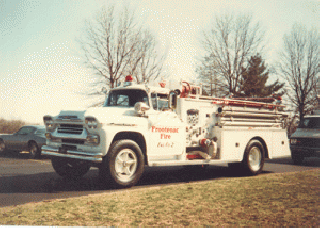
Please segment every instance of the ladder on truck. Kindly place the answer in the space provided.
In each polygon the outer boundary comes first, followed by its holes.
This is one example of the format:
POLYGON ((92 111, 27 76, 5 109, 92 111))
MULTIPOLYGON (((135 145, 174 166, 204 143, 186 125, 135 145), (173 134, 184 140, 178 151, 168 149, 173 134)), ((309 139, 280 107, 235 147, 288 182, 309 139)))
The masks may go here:
POLYGON ((210 100, 212 104, 216 104, 221 106, 216 113, 216 117, 220 118, 216 125, 222 127, 222 126, 243 127, 272 127, 281 128, 284 120, 289 115, 282 111, 285 106, 283 105, 264 102, 258 102, 258 100, 266 101, 271 102, 276 100, 272 98, 252 98, 237 99, 215 98, 204 96, 202 96, 198 99, 210 100))

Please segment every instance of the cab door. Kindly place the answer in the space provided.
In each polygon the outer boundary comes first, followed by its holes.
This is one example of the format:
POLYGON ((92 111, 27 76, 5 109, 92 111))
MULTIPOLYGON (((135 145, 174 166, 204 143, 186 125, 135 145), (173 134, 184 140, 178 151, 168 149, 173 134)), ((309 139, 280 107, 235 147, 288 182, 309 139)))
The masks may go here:
POLYGON ((181 155, 185 150, 185 126, 180 119, 177 114, 170 110, 167 105, 167 96, 165 96, 166 99, 159 95, 151 94, 152 104, 152 110, 149 110, 148 115, 149 122, 148 131, 149 135, 148 152, 148 156, 157 156, 161 157, 171 155, 181 155))

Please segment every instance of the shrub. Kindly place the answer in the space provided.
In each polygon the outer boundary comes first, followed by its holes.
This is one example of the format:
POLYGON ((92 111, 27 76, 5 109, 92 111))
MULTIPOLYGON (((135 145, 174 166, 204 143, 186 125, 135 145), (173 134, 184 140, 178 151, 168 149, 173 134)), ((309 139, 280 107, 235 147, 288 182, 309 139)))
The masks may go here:
POLYGON ((0 118, 0 133, 4 133, 11 134, 18 131, 22 126, 26 125, 26 123, 24 121, 20 120, 6 120, 2 118, 0 118))

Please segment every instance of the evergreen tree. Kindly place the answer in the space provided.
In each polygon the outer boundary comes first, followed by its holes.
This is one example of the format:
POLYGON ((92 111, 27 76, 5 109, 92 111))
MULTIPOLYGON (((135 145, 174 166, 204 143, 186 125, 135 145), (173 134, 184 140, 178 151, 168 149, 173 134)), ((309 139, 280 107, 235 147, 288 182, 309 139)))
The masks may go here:
POLYGON ((269 71, 267 69, 264 62, 259 54, 251 57, 248 63, 248 66, 245 70, 243 67, 242 75, 240 83, 240 91, 235 95, 243 97, 253 97, 251 96, 260 97, 265 97, 276 93, 281 95, 285 92, 279 90, 283 89, 284 83, 279 83, 277 79, 275 83, 270 85, 266 85, 268 78, 269 71))

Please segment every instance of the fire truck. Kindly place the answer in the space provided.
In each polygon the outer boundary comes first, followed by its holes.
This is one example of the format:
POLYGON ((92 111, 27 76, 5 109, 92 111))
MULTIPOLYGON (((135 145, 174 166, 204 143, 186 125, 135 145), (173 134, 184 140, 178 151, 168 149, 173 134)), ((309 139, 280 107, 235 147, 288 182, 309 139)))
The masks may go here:
POLYGON ((207 167, 208 165, 227 164, 251 175, 259 174, 263 168, 265 159, 276 158, 290 156, 289 142, 282 122, 287 116, 283 110, 284 106, 276 103, 259 102, 255 100, 222 98, 216 98, 209 96, 203 96, 201 87, 182 81, 176 84, 163 82, 153 86, 133 83, 130 74, 121 86, 111 89, 108 93, 103 107, 95 107, 84 110, 63 110, 56 116, 47 115, 43 117, 46 128, 46 144, 42 148, 42 154, 50 156, 54 170, 61 176, 66 177, 83 176, 89 171, 90 167, 98 167, 100 178, 107 183, 119 187, 129 187, 135 185, 139 180, 144 171, 146 166, 153 167, 183 166, 188 167, 207 167))

